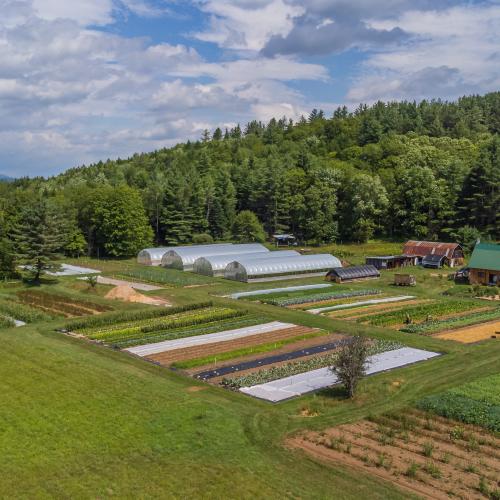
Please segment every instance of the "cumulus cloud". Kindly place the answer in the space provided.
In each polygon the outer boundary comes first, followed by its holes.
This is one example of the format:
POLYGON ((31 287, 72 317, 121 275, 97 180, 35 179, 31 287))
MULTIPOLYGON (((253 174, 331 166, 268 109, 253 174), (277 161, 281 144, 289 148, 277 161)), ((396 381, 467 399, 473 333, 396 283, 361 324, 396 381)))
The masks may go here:
POLYGON ((362 75, 348 93, 348 98, 354 101, 364 100, 414 98, 419 99, 433 97, 454 98, 467 93, 482 93, 499 89, 500 81, 500 67, 498 63, 498 34, 500 30, 500 5, 470 5, 453 7, 440 11, 419 11, 411 10, 394 19, 372 21, 373 25, 383 29, 390 29, 395 26, 399 26, 412 36, 411 41, 400 47, 373 54, 365 63, 362 75))

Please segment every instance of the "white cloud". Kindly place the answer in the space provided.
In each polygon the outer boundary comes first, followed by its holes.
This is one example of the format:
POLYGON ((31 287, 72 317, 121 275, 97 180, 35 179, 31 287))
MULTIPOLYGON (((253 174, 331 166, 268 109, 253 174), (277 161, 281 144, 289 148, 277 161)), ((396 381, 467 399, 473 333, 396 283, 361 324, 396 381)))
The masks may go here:
POLYGON ((413 37, 401 47, 379 52, 369 57, 364 67, 364 72, 347 95, 353 101, 363 100, 442 97, 447 98, 454 98, 469 92, 482 93, 498 89, 500 82, 500 65, 498 64, 500 23, 500 5, 479 5, 458 6, 439 11, 408 11, 396 19, 371 21, 372 25, 378 29, 391 29, 398 26, 413 37))
POLYGON ((205 31, 196 33, 194 36, 200 40, 215 43, 220 46, 227 49, 257 51, 261 50, 273 35, 285 35, 293 28, 293 19, 303 13, 303 7, 289 4, 282 0, 258 0, 254 1, 214 0, 200 0, 200 4, 202 9, 211 15, 210 22, 210 28, 205 31))

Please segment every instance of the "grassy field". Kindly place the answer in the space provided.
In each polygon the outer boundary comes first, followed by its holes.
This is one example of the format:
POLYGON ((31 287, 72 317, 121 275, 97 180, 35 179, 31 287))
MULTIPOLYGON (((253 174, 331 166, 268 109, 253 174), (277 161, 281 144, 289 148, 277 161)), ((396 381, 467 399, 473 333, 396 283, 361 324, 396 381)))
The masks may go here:
MULTIPOLYGON (((0 330, 0 379, 2 402, 0 409, 0 497, 146 498, 193 497, 218 498, 226 496, 241 498, 301 497, 306 498, 408 498, 408 492, 399 491, 393 484, 347 467, 323 464, 283 445, 286 437, 307 429, 317 430, 404 408, 430 394, 441 393, 460 385, 499 372, 500 344, 494 339, 475 345, 465 345, 373 326, 357 324, 260 303, 219 297, 233 291, 322 282, 318 278, 252 285, 213 280, 206 286, 184 288, 178 284, 149 294, 169 298, 176 305, 213 300, 215 306, 239 309, 267 318, 348 334, 357 333, 376 338, 398 341, 410 346, 437 351, 446 354, 430 361, 365 378, 355 400, 346 402, 338 389, 330 389, 275 406, 183 377, 172 371, 110 349, 65 336, 54 331, 69 321, 63 318, 34 323, 25 327, 0 330)), ((426 270, 412 269, 419 283, 409 293, 425 298, 453 300, 440 294, 453 284, 426 270)), ((64 278, 44 285, 41 289, 99 301, 108 288, 99 285, 96 293, 73 278, 64 278)), ((109 276, 137 267, 132 261, 89 261, 81 258, 78 263, 101 269, 109 276)), ((369 284, 387 293, 401 293, 401 289, 391 285, 392 273, 385 273, 381 279, 369 284)), ((8 296, 24 289, 22 284, 0 285, 0 295, 8 296)), ((110 303, 115 311, 139 310, 145 306, 115 302, 110 303)), ((366 282, 335 286, 331 289, 367 289, 366 282)))

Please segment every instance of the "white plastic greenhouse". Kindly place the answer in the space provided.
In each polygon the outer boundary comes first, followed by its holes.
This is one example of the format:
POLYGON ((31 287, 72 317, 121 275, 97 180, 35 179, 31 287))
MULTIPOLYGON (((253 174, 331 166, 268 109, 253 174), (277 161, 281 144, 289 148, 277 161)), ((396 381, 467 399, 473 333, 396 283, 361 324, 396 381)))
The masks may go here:
POLYGON ((342 267, 341 263, 339 259, 329 254, 318 254, 314 255, 301 255, 281 258, 267 257, 260 259, 239 259, 232 262, 227 266, 223 277, 227 279, 246 282, 251 281, 271 279, 283 279, 296 277, 327 274, 325 273, 334 267, 342 267))
MULTIPOLYGON (((194 263, 193 270, 196 273, 211 276, 223 276, 227 265, 235 260, 235 254, 225 254, 223 255, 212 255, 198 258, 194 263)), ((281 257, 279 258, 301 255, 295 251, 275 251, 266 253, 262 252, 243 253, 238 255, 238 259, 243 259, 247 260, 252 259, 261 259, 269 257, 281 257)))
POLYGON ((215 244, 211 245, 199 245, 187 247, 178 247, 170 250, 163 256, 161 266, 169 268, 173 268, 192 272, 194 263, 199 257, 231 254, 236 255, 244 253, 258 253, 262 252, 268 253, 269 251, 266 247, 260 244, 215 244))
POLYGON ((161 260, 164 254, 174 247, 159 247, 157 248, 149 248, 141 250, 138 254, 137 258, 137 262, 144 265, 151 266, 157 266, 161 265, 161 260))

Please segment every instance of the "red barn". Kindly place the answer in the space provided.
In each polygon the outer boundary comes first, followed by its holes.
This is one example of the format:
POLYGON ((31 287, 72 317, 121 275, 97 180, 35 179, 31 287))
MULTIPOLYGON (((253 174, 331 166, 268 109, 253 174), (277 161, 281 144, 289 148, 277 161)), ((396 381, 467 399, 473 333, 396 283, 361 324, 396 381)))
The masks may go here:
POLYGON ((443 257, 443 263, 450 267, 461 266, 464 262, 464 255, 462 247, 456 243, 448 243, 410 240, 404 245, 403 254, 418 257, 420 262, 425 258, 431 256, 438 256, 443 257))

